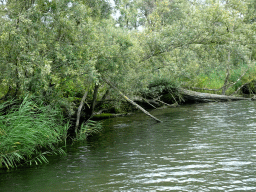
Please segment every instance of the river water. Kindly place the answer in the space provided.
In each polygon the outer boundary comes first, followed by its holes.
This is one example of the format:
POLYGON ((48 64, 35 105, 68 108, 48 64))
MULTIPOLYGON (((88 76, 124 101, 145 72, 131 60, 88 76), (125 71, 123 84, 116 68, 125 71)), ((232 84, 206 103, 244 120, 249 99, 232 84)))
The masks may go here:
POLYGON ((100 134, 90 137, 88 141, 67 147, 67 156, 59 157, 49 157, 50 163, 38 166, 24 167, 9 171, 0 171, 0 191, 7 192, 45 192, 70 191, 74 192, 87 191, 163 191, 256 191, 256 103, 248 101, 239 101, 237 102, 213 103, 185 105, 177 108, 150 111, 151 113, 165 122, 158 123, 141 113, 135 115, 105 120, 103 124, 105 128, 100 134))

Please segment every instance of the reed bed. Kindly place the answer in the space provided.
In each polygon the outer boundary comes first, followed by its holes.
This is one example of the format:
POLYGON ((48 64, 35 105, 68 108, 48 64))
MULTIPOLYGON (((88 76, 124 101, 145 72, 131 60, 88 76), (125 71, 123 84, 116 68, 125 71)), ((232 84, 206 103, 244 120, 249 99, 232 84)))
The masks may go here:
POLYGON ((12 168, 22 164, 36 164, 48 162, 47 157, 48 155, 59 154, 65 154, 65 152, 58 144, 66 140, 69 127, 62 115, 60 108, 47 105, 35 101, 36 99, 32 97, 26 97, 20 105, 13 101, 0 104, 0 167, 12 168))

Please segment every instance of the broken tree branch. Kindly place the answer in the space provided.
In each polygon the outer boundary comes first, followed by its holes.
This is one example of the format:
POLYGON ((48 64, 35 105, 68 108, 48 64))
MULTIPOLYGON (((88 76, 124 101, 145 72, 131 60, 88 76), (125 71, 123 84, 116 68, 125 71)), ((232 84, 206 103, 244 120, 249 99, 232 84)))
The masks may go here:
POLYGON ((158 122, 163 122, 152 115, 136 103, 123 94, 120 90, 116 87, 108 80, 103 76, 102 77, 103 81, 106 83, 115 90, 126 100, 137 108, 141 110, 144 113, 149 116, 153 119, 158 122))

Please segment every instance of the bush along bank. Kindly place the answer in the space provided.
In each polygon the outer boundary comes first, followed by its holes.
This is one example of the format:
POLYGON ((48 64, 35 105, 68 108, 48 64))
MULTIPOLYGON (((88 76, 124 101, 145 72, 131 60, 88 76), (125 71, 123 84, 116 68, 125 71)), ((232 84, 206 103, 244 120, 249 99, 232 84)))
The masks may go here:
MULTIPOLYGON (((59 154, 61 155, 65 154, 63 147, 66 143, 67 138, 72 138, 73 141, 85 140, 88 135, 99 132, 102 128, 101 124, 91 120, 96 120, 114 117, 132 112, 136 110, 135 102, 144 108, 176 107, 181 103, 188 101, 188 97, 193 100, 200 101, 220 99, 220 95, 209 95, 203 94, 203 98, 201 98, 201 93, 193 92, 179 88, 174 85, 164 81, 153 83, 152 82, 146 91, 138 93, 139 96, 134 99, 132 103, 119 100, 119 103, 123 103, 118 107, 123 109, 121 110, 113 110, 116 102, 106 105, 107 101, 105 101, 99 105, 95 105, 95 110, 100 112, 94 113, 89 107, 85 108, 81 107, 82 115, 79 126, 75 127, 76 114, 72 117, 64 118, 63 112, 64 112, 63 108, 54 105, 46 104, 35 97, 25 97, 22 102, 14 101, 10 101, 0 104, 0 168, 12 168, 24 164, 31 164, 48 163, 47 155, 59 154), (91 113, 90 117, 85 115, 91 113), (103 111, 108 113, 100 113, 103 111), (119 115, 115 113, 119 111, 119 115)), ((224 96, 221 96, 222 99, 243 99, 224 96)))
MULTIPOLYGON (((49 155, 65 154, 63 147, 66 143, 70 126, 69 122, 63 117, 62 112, 59 107, 49 105, 45 105, 36 101, 36 99, 32 97, 27 97, 20 103, 17 101, 11 101, 0 104, 0 168, 13 168, 25 164, 35 164, 46 163, 48 162, 47 157, 49 155)), ((85 139, 87 135, 98 130, 100 125, 91 121, 86 125, 82 125, 81 131, 76 139, 77 140, 85 139)))

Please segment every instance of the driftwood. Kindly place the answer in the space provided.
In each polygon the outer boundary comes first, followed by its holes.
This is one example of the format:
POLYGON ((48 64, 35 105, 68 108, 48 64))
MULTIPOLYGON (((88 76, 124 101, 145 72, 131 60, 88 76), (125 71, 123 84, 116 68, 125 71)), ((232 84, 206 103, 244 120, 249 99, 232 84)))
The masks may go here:
POLYGON ((238 97, 222 95, 212 94, 206 93, 202 93, 189 90, 181 88, 178 88, 179 93, 183 95, 184 99, 187 101, 205 102, 220 101, 229 101, 246 100, 251 100, 250 98, 238 97))
POLYGON ((92 120, 99 120, 112 118, 119 117, 127 116, 133 114, 131 113, 118 113, 120 114, 107 113, 103 114, 105 113, 101 113, 97 112, 97 114, 96 112, 92 118, 92 120))

